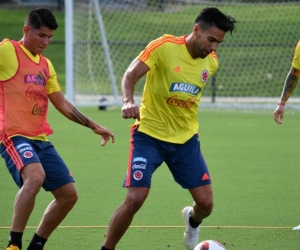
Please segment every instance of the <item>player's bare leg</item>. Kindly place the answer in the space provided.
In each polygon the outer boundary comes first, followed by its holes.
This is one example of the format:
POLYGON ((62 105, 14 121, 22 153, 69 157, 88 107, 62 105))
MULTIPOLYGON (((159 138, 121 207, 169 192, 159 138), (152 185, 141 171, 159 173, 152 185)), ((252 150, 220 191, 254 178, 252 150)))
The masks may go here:
POLYGON ((213 207, 213 197, 211 183, 207 185, 203 186, 192 189, 189 190, 193 198, 194 202, 193 206, 192 217, 196 222, 200 222, 201 223, 203 219, 207 217, 211 214, 213 207))
POLYGON ((66 216, 71 210, 74 206, 78 199, 78 195, 73 183, 69 183, 51 192, 55 198, 48 206, 38 227, 36 233, 41 237, 47 239, 51 234, 63 220, 66 216))
POLYGON ((23 232, 25 228, 28 221, 29 217, 33 210, 35 202, 36 196, 41 188, 45 178, 45 174, 43 169, 40 163, 32 163, 27 165, 21 170, 21 174, 23 181, 23 185, 17 194, 15 199, 13 217, 11 230, 15 232, 23 232))
POLYGON ((192 250, 197 245, 199 237, 200 231, 200 225, 203 219, 210 215, 212 211, 213 206, 212 191, 211 184, 195 188, 189 190, 194 200, 193 206, 187 206, 182 210, 182 214, 185 220, 186 228, 184 234, 184 242, 187 249, 192 250))
POLYGON ((128 189, 126 197, 123 203, 117 208, 112 217, 109 225, 104 244, 105 247, 109 249, 114 249, 130 225, 132 221, 134 216, 143 204, 149 193, 150 188, 142 187, 130 187, 128 189))

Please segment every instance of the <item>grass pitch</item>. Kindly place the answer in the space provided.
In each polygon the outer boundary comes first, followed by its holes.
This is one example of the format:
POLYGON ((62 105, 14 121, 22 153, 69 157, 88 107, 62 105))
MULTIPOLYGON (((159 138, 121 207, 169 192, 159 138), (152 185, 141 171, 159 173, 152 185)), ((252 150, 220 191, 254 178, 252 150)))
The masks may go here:
MULTIPOLYGON (((203 222, 200 239, 215 239, 225 244, 228 250, 251 250, 255 249, 272 250, 298 250, 300 246, 300 232, 292 231, 292 227, 300 224, 299 185, 299 132, 298 128, 300 113, 287 109, 283 125, 277 125, 273 120, 272 111, 242 111, 200 110, 198 115, 201 146, 212 176, 215 204, 213 214, 203 222)), ((45 250, 68 249, 99 249, 112 213, 121 202, 127 191, 121 187, 125 176, 129 141, 129 125, 134 121, 122 119, 120 108, 112 108, 106 111, 100 111, 95 108, 81 108, 80 110, 102 125, 110 128, 117 135, 115 144, 108 143, 104 148, 100 146, 101 139, 86 128, 68 121, 51 107, 49 121, 55 133, 49 137, 73 173, 79 194, 79 201, 61 225, 48 240, 45 250)), ((189 193, 174 182, 166 166, 162 165, 153 176, 152 190, 146 202, 133 221, 132 226, 118 245, 119 249, 137 249, 178 250, 184 249, 183 242, 184 222, 180 212, 183 207, 192 203, 189 193)), ((8 236, 14 197, 17 190, 2 160, 0 166, 0 245, 6 247, 8 236)), ((51 194, 41 191, 37 198, 36 206, 24 234, 24 246, 26 247, 47 205, 52 199, 51 194)))

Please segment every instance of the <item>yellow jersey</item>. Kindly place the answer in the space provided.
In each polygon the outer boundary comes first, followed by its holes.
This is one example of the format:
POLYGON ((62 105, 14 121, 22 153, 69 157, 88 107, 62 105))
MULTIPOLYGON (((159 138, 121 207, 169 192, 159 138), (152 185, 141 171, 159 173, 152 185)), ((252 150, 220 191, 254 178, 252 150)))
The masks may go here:
POLYGON ((292 66, 297 69, 299 70, 300 68, 300 40, 299 40, 295 48, 294 55, 292 62, 292 66))
POLYGON ((183 144, 198 132, 197 114, 201 96, 204 88, 208 80, 216 71, 218 67, 218 60, 216 54, 213 52, 203 59, 201 58, 193 59, 188 51, 186 47, 185 40, 186 36, 177 37, 166 34, 161 37, 149 43, 147 47, 139 54, 138 59, 146 64, 150 69, 147 74, 140 109, 140 120, 134 124, 139 124, 139 131, 149 135, 160 140, 175 143, 183 144))

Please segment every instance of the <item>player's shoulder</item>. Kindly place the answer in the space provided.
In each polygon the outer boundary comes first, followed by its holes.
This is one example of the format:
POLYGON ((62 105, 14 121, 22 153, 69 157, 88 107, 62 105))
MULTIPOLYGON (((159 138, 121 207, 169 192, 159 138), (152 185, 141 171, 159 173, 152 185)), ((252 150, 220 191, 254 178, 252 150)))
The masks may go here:
POLYGON ((13 48, 13 45, 10 39, 6 38, 4 39, 0 42, 0 46, 12 46, 13 48))
POLYGON ((207 59, 210 66, 211 67, 217 69, 219 64, 217 54, 214 52, 210 53, 206 58, 207 59))
POLYGON ((0 49, 1 53, 13 53, 14 51, 14 46, 11 41, 12 40, 10 40, 6 38, 4 39, 0 42, 0 49))
POLYGON ((185 42, 184 39, 185 38, 181 36, 181 37, 176 36, 169 34, 163 34, 165 35, 161 36, 161 40, 167 43, 182 44, 186 43, 185 42))
POLYGON ((50 75, 52 72, 55 72, 54 67, 50 59, 42 55, 40 55, 42 59, 43 58, 46 62, 50 71, 50 75))
POLYGON ((11 43, 10 39, 6 38, 5 38, 0 42, 0 46, 1 45, 5 43, 9 43, 10 42, 11 43))
POLYGON ((184 41, 182 37, 178 37, 170 34, 165 34, 152 41, 153 44, 161 45, 165 45, 170 43, 173 44, 184 44, 184 41))
POLYGON ((40 58, 45 60, 46 61, 48 65, 52 65, 52 63, 50 59, 42 54, 39 54, 40 58))
POLYGON ((218 60, 218 59, 217 55, 215 51, 214 51, 210 53, 209 56, 212 60, 218 60))
POLYGON ((300 51, 300 40, 299 40, 296 45, 295 48, 296 50, 300 51))

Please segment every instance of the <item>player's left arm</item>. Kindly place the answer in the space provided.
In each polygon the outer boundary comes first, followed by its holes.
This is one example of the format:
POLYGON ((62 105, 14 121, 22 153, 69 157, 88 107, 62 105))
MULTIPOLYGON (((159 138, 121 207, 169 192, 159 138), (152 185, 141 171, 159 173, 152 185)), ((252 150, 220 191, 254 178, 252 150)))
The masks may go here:
POLYGON ((93 132, 102 136, 102 140, 101 145, 103 146, 109 141, 110 137, 114 143, 114 136, 112 132, 108 129, 98 124, 83 114, 71 103, 66 99, 61 89, 57 80, 57 76, 53 66, 51 62, 47 58, 50 76, 46 84, 46 89, 48 97, 51 102, 59 112, 72 121, 89 128, 93 130, 93 132))
POLYGON ((114 134, 108 129, 98 124, 86 116, 82 113, 72 104, 67 100, 61 90, 57 92, 54 92, 50 94, 48 94, 48 96, 51 102, 59 112, 72 121, 89 128, 93 130, 93 132, 102 136, 102 140, 101 145, 103 146, 108 142, 111 137, 113 143, 114 141, 114 134))

